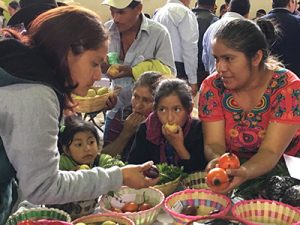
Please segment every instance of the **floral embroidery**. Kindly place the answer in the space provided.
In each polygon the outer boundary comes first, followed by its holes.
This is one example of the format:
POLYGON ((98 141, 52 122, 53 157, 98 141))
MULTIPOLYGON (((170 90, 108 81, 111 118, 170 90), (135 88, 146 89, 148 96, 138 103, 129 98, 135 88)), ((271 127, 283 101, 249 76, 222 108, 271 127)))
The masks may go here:
MULTIPOLYGON (((285 69, 281 69, 277 71, 274 71, 272 79, 260 101, 251 111, 245 112, 234 99, 231 90, 225 89, 223 83, 218 74, 210 76, 203 84, 203 89, 205 92, 200 93, 199 109, 203 109, 199 113, 200 119, 210 121, 225 120, 225 127, 226 149, 242 155, 246 157, 250 156, 256 153, 266 134, 266 131, 270 122, 282 121, 286 121, 290 123, 300 124, 299 118, 300 114, 300 96, 299 79, 289 71, 285 69)), ((292 155, 298 154, 300 147, 300 130, 299 130, 287 149, 286 152, 292 155)))
POLYGON ((300 116, 300 90, 298 89, 294 90, 293 89, 292 96, 292 111, 294 116, 300 116))
POLYGON ((286 107, 285 96, 281 95, 283 94, 279 94, 276 96, 275 107, 273 108, 274 112, 274 116, 277 118, 281 118, 286 111, 286 107))
POLYGON ((205 115, 210 115, 212 112, 213 108, 217 106, 216 100, 215 102, 214 100, 214 93, 211 91, 207 91, 209 92, 206 92, 203 96, 200 101, 202 101, 203 102, 202 111, 205 115))

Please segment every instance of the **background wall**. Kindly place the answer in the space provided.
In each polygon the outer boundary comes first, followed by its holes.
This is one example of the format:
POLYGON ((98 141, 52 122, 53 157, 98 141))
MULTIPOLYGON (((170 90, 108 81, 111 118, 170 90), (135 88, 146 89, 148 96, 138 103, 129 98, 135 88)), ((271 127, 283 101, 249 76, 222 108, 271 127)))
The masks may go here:
MULTIPOLYGON (((108 6, 101 5, 102 0, 73 0, 76 2, 80 3, 81 5, 91 9, 98 13, 102 18, 104 22, 105 21, 109 20, 111 18, 109 8, 108 6)), ((268 12, 271 8, 271 6, 272 0, 250 0, 251 5, 250 14, 250 18, 254 18, 255 16, 256 11, 261 8, 266 10, 268 12)), ((152 16, 154 11, 165 4, 167 0, 143 0, 144 12, 149 14, 152 16)), ((219 10, 220 6, 224 3, 224 0, 216 0, 216 3, 218 7, 217 11, 217 15, 219 15, 219 10)), ((191 3, 190 7, 192 8, 197 0, 192 0, 191 3)), ((12 0, 5 0, 3 1, 7 3, 11 1, 12 0)), ((65 1, 63 0, 56 0, 59 1, 65 1)), ((6 16, 8 17, 7 13, 6 16)))
MULTIPOLYGON (((101 5, 102 0, 75 0, 75 1, 80 3, 80 4, 93 10, 97 12, 102 18, 105 21, 111 18, 110 16, 109 7, 107 6, 101 5)), ((266 10, 267 12, 271 10, 271 6, 272 0, 250 0, 251 5, 250 14, 250 18, 254 18, 255 16, 256 11, 261 8, 266 10)), ((166 3, 166 0, 143 0, 144 12, 149 14, 152 16, 155 9, 156 9, 162 6, 166 3)), ((216 0, 216 3, 218 7, 217 11, 217 15, 219 15, 219 10, 220 6, 224 3, 224 0, 216 0)), ((192 0, 190 7, 193 7, 196 1, 197 0, 192 0)))

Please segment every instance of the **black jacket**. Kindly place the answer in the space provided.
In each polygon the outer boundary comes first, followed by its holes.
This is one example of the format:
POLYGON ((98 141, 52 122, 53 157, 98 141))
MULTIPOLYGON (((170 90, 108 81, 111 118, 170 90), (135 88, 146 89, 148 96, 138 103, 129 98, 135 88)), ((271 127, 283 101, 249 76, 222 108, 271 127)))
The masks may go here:
POLYGON ((278 25, 281 31, 278 38, 270 49, 272 53, 280 57, 279 58, 284 64, 287 68, 293 72, 300 78, 300 62, 299 58, 300 50, 300 17, 291 13, 286 9, 276 8, 272 10, 265 16, 263 18, 271 19, 278 25))
MULTIPOLYGON (((204 154, 204 145, 201 122, 193 118, 190 130, 184 140, 184 144, 186 148, 189 152, 191 156, 189 160, 178 160, 178 166, 184 166, 184 172, 190 173, 195 171, 204 170, 207 163, 204 154)), ((146 124, 142 123, 139 128, 136 134, 128 159, 128 163, 139 164, 151 160, 156 164, 161 162, 160 157, 160 146, 152 143, 146 139, 146 124)))

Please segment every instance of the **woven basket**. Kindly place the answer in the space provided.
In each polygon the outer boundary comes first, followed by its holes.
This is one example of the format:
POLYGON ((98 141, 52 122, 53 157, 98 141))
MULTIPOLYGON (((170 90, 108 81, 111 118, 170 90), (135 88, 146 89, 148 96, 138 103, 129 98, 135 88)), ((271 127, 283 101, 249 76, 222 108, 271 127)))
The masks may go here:
POLYGON ((174 192, 179 185, 181 177, 180 175, 179 177, 172 181, 168 182, 164 184, 156 185, 153 187, 158 189, 166 196, 168 196, 174 192))
POLYGON ((183 178, 182 184, 185 188, 194 189, 209 189, 205 181, 205 178, 207 174, 207 172, 197 172, 190 174, 184 180, 183 178))
POLYGON ((111 221, 119 224, 126 225, 135 225, 133 221, 131 219, 113 214, 95 214, 93 215, 85 216, 77 219, 71 222, 75 225, 80 222, 82 223, 89 224, 89 223, 93 224, 102 222, 107 221, 111 221))
POLYGON ((231 203, 229 198, 224 195, 218 194, 206 189, 186 189, 186 190, 175 193, 166 198, 164 205, 165 210, 174 218, 176 224, 185 224, 193 220, 200 219, 204 217, 209 217, 211 212, 215 210, 219 210, 220 211, 210 216, 213 217, 221 217, 226 215, 231 207, 231 203), (203 214, 195 216, 190 216, 183 214, 177 212, 172 209, 173 206, 179 202, 179 200, 184 207, 189 205, 199 207, 199 209, 203 214))
POLYGON ((122 196, 122 194, 136 194, 135 202, 140 203, 144 202, 144 196, 146 200, 147 198, 147 202, 151 204, 153 207, 147 210, 137 212, 129 213, 131 212, 121 213, 115 212, 110 210, 111 206, 110 204, 111 200, 112 197, 107 195, 102 196, 100 200, 100 208, 106 213, 115 214, 120 216, 124 216, 132 220, 133 220, 136 225, 145 225, 153 223, 157 217, 159 212, 161 209, 163 204, 164 198, 164 194, 159 190, 155 188, 151 187, 147 188, 139 189, 138 190, 129 188, 130 187, 123 186, 118 193, 115 194, 118 196, 122 196))
MULTIPOLYGON (((108 93, 100 95, 96 95, 95 97, 82 97, 76 98, 75 96, 74 101, 79 105, 75 107, 75 111, 81 113, 86 113, 97 112, 105 109, 106 107, 106 103, 109 97, 110 96, 114 94, 117 95, 120 93, 121 89, 120 87, 117 87, 113 90, 109 89, 108 93)), ((93 87, 96 91, 102 87, 93 87)))
POLYGON ((299 221, 300 221, 300 211, 293 207, 283 203, 275 201, 259 199, 254 200, 244 200, 239 202, 233 206, 232 211, 232 215, 236 218, 240 220, 247 225, 256 225, 264 223, 268 224, 285 225, 290 225, 299 221))
POLYGON ((21 222, 27 220, 39 220, 43 219, 52 220, 58 220, 62 221, 69 222, 71 221, 71 217, 65 212, 64 211, 52 208, 35 208, 31 209, 27 209, 16 213, 11 215, 8 219, 5 225, 16 225, 21 222))
MULTIPOLYGON (((212 216, 208 217, 204 217, 201 219, 199 219, 193 220, 187 223, 186 225, 194 225, 194 223, 197 224, 205 224, 213 220, 218 219, 226 219, 230 221, 232 223, 230 224, 243 225, 240 223, 242 222, 237 219, 233 219, 229 217, 215 217, 212 216)), ((220 222, 216 223, 219 224, 220 224, 220 222)), ((226 224, 228 223, 223 223, 226 224)))

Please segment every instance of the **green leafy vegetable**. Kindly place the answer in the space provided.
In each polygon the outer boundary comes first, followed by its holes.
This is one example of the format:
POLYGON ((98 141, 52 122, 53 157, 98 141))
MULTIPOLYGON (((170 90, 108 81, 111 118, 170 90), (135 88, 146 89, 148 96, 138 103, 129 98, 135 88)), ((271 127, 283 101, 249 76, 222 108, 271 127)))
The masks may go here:
POLYGON ((172 181, 176 179, 180 176, 183 178, 187 177, 187 174, 183 172, 183 167, 178 167, 173 165, 169 165, 166 163, 162 163, 160 164, 156 164, 157 169, 158 167, 160 180, 158 183, 158 185, 166 183, 172 181))

